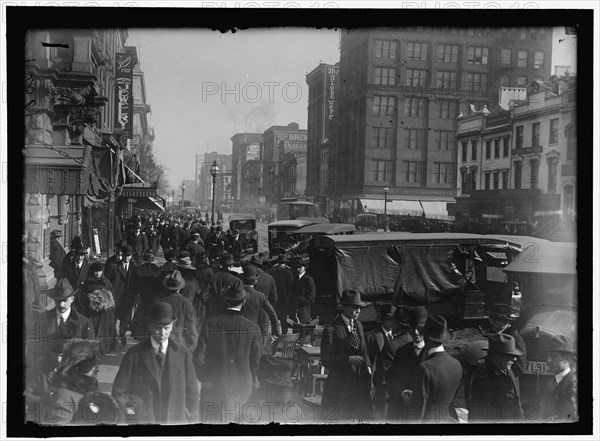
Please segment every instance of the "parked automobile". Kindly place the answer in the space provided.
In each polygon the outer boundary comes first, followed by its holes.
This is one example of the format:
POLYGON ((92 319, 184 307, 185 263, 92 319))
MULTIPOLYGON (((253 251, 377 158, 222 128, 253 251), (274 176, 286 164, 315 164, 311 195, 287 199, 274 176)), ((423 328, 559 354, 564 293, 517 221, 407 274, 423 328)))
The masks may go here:
POLYGON ((358 232, 373 232, 377 231, 377 215, 369 213, 361 213, 363 214, 358 214, 356 220, 354 224, 358 232))
POLYGON ((268 241, 269 253, 272 255, 284 254, 291 251, 297 243, 294 233, 301 228, 310 225, 330 222, 325 218, 314 218, 300 218, 292 220, 281 220, 268 224, 268 241))
POLYGON ((233 230, 236 229, 239 231, 240 235, 244 235, 248 243, 248 250, 251 249, 252 253, 258 253, 258 233, 256 227, 256 215, 252 214, 232 214, 229 218, 229 229, 233 230))

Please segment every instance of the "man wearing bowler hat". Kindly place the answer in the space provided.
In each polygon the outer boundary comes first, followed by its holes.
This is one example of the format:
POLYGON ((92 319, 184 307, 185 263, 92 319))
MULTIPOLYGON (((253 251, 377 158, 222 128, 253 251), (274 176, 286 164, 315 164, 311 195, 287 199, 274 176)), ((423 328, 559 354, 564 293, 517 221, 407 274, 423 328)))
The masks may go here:
POLYGON ((87 250, 83 246, 79 246, 73 250, 74 252, 72 261, 68 262, 62 267, 61 276, 67 279, 74 290, 78 289, 80 284, 87 280, 90 265, 87 256, 87 250))
POLYGON ((577 390, 577 379, 575 371, 573 369, 576 353, 572 342, 568 337, 561 335, 556 335, 549 338, 547 349, 547 361, 549 370, 553 374, 551 383, 549 389, 545 395, 543 413, 544 420, 551 422, 573 422, 578 421, 577 390))
POLYGON ((341 301, 342 312, 336 317, 332 323, 325 327, 321 343, 321 358, 323 366, 329 370, 328 376, 324 386, 322 401, 322 409, 332 409, 328 422, 350 422, 365 421, 371 419, 371 363, 368 356, 362 324, 358 320, 360 308, 366 306, 361 300, 359 292, 352 290, 346 290, 342 292, 341 301))
POLYGON ((66 251, 60 241, 62 234, 61 230, 56 229, 52 231, 50 235, 50 253, 49 257, 50 261, 50 265, 54 270, 55 278, 59 278, 62 264, 66 255, 66 251))
POLYGON ((130 348, 123 358, 113 384, 112 394, 124 411, 126 423, 183 424, 198 422, 198 385, 191 356, 185 348, 170 338, 173 328, 173 323, 177 321, 172 306, 165 302, 156 302, 149 310, 146 319, 151 337, 130 348))
POLYGON ((194 358, 198 378, 201 382, 201 422, 225 423, 229 421, 240 422, 243 407, 249 400, 253 390, 254 382, 262 353, 262 339, 259 326, 243 316, 241 311, 248 296, 242 285, 238 284, 223 289, 220 295, 226 302, 226 309, 224 313, 208 319, 204 324, 194 358))
POLYGON ((518 317, 518 311, 513 310, 512 305, 500 303, 494 303, 491 307, 489 313, 489 327, 486 333, 501 333, 509 335, 514 338, 516 347, 522 354, 518 356, 516 360, 512 365, 512 371, 517 378, 525 372, 526 364, 526 346, 524 340, 513 326, 518 317))
POLYGON ((286 334, 288 325, 286 318, 288 316, 295 317, 297 311, 293 310, 290 310, 291 298, 293 294, 294 277, 290 268, 287 264, 285 254, 280 254, 277 259, 272 269, 268 270, 268 274, 272 276, 275 282, 278 298, 276 303, 274 306, 282 326, 282 332, 286 334))
POLYGON ((412 341, 408 342, 399 338, 394 339, 385 345, 381 356, 383 367, 385 371, 385 385, 389 394, 389 405, 387 419, 392 422, 404 423, 417 421, 418 417, 414 407, 406 404, 402 398, 402 392, 410 388, 418 365, 427 358, 423 333, 423 329, 429 313, 425 307, 420 306, 407 309, 407 317, 399 323, 407 328, 412 341))
POLYGON ((522 355, 521 351, 516 348, 515 340, 512 336, 500 333, 488 336, 488 348, 483 348, 487 353, 485 360, 485 367, 473 381, 470 400, 468 409, 469 413, 469 422, 482 423, 523 423, 524 415, 521 406, 519 385, 512 371, 511 367, 517 356, 522 355))
POLYGON ((311 323, 312 304, 316 301, 316 290, 314 281, 312 277, 306 273, 308 266, 308 261, 302 258, 296 258, 291 263, 294 270, 295 268, 295 276, 293 300, 294 304, 297 305, 297 312, 300 323, 311 323))
POLYGON ((417 422, 434 423, 450 423, 457 422, 456 414, 451 405, 459 388, 462 377, 462 367, 459 361, 448 354, 445 350, 443 344, 447 339, 447 322, 442 316, 436 315, 427 318, 423 331, 425 342, 423 350, 427 352, 427 359, 420 364, 416 369, 411 389, 403 392, 403 399, 410 405, 415 406, 417 422))

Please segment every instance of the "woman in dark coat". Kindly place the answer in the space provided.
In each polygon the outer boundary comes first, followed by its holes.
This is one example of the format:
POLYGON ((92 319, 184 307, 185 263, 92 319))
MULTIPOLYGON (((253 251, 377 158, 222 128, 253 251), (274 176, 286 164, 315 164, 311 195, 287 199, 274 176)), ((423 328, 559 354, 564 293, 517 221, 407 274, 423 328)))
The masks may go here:
POLYGON ((100 352, 104 354, 118 350, 118 338, 114 310, 115 304, 112 291, 112 284, 103 275, 104 264, 100 262, 94 262, 91 266, 88 278, 81 286, 78 293, 76 302, 78 311, 91 320, 96 336, 100 343, 100 352))

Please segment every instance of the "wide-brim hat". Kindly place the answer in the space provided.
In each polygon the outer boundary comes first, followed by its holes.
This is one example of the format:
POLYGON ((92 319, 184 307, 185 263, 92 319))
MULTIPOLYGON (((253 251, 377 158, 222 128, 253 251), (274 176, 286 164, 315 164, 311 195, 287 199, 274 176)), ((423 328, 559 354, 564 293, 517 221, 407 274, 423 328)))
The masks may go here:
POLYGON ((511 305, 502 303, 495 303, 490 307, 489 316, 490 318, 508 321, 513 321, 517 319, 517 317, 511 305))
POLYGON ((427 339, 434 342, 442 343, 448 340, 447 326, 447 322, 443 317, 438 315, 428 317, 424 326, 422 334, 427 339))
POLYGON ((361 301, 360 292, 353 290, 344 290, 342 293, 340 303, 343 305, 350 305, 354 306, 365 307, 367 304, 361 301))
POLYGON ((380 320, 391 320, 395 319, 395 313, 396 309, 395 305, 391 304, 385 304, 380 306, 380 320))
POLYGON ((302 266, 307 267, 309 262, 305 259, 300 257, 295 257, 290 261, 290 265, 296 267, 298 267, 302 266))
POLYGON ((287 263, 288 261, 287 256, 284 254, 279 254, 276 260, 279 263, 287 263))
POLYGON ((51 237, 58 237, 62 236, 62 231, 60 230, 54 230, 50 233, 51 237))
POLYGON ((71 369, 75 369, 81 373, 88 373, 93 367, 97 365, 97 356, 99 352, 99 344, 95 341, 83 339, 72 339, 64 343, 61 354, 61 360, 56 370, 62 375, 66 375, 71 369))
POLYGON ((249 296, 241 283, 236 283, 236 284, 226 287, 221 290, 221 295, 225 300, 233 302, 241 302, 249 296))
POLYGON ((488 337, 489 345, 488 349, 482 348, 484 351, 500 353, 502 354, 518 356, 523 355, 522 351, 516 348, 515 338, 510 335, 501 333, 499 334, 493 334, 488 337))
POLYGON ((185 287, 186 283, 185 279, 183 277, 179 271, 176 270, 169 274, 162 280, 162 284, 166 289, 171 290, 177 291, 185 287))
POLYGON ((76 294, 76 292, 73 288, 68 279, 64 278, 58 281, 54 288, 50 290, 47 294, 47 296, 55 300, 64 300, 76 294))
POLYGON ((175 263, 176 265, 177 266, 183 269, 194 270, 196 269, 192 264, 190 257, 185 257, 181 258, 180 256, 175 263))
POLYGON ((573 341, 569 338, 563 335, 554 335, 549 337, 547 341, 546 347, 544 348, 544 352, 549 352, 562 353, 573 354, 576 352, 574 346, 573 341))
POLYGON ((428 313, 427 309, 423 306, 416 307, 411 307, 403 309, 396 309, 397 312, 404 310, 405 315, 396 314, 396 320, 404 326, 409 327, 417 327, 424 326, 426 322, 428 317, 428 313))
POLYGON ((177 320, 177 317, 174 317, 173 307, 170 303, 164 302, 155 302, 151 307, 146 317, 147 321, 159 324, 167 325, 177 320))
POLYGON ((87 255, 88 253, 87 249, 82 246, 77 246, 74 250, 74 254, 79 255, 87 255))
POLYGON ((281 358, 269 354, 261 356, 258 373, 257 374, 259 381, 282 387, 290 387, 294 385, 290 378, 294 363, 292 360, 281 358))
POLYGON ((103 261, 97 260, 99 261, 94 261, 90 266, 90 270, 91 272, 98 271, 103 271, 105 267, 105 263, 103 261))

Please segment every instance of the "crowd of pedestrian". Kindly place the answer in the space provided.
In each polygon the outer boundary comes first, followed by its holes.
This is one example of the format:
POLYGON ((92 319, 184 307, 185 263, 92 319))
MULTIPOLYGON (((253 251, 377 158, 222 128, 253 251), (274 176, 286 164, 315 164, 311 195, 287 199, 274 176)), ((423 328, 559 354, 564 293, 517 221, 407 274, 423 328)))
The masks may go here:
MULTIPOLYGON (((50 255, 58 282, 48 295, 54 302, 53 309, 35 313, 36 296, 27 294, 32 310, 27 322, 26 373, 27 418, 42 424, 151 423, 163 424, 249 422, 241 417, 249 403, 263 408, 258 423, 285 419, 281 409, 293 400, 291 375, 295 363, 273 356, 272 342, 295 325, 310 324, 316 296, 315 282, 307 272, 308 260, 298 257, 288 260, 284 254, 272 260, 265 252, 247 256, 243 238, 235 231, 223 233, 221 225, 208 226, 205 219, 160 216, 156 219, 135 217, 128 223, 129 236, 104 263, 90 260, 81 240, 74 239, 69 252, 50 255), (98 390, 98 358, 126 347, 128 334, 139 342, 125 352, 109 395, 98 390), (160 248, 166 261, 158 267, 156 255, 160 248)), ((346 290, 341 294, 339 315, 324 328, 321 341, 321 361, 327 373, 320 407, 330 411, 331 422, 458 423, 456 397, 462 387, 469 422, 518 423, 524 421, 518 378, 525 372, 526 347, 513 325, 512 305, 496 304, 492 307, 486 338, 468 348, 466 362, 462 364, 445 350, 448 334, 446 319, 437 315, 429 316, 426 307, 403 308, 390 305, 381 308, 378 326, 367 333, 358 319, 364 304, 358 291, 346 290)), ((548 364, 557 382, 547 392, 542 417, 547 422, 577 421, 577 394, 573 342, 559 335, 548 344, 548 364)))

